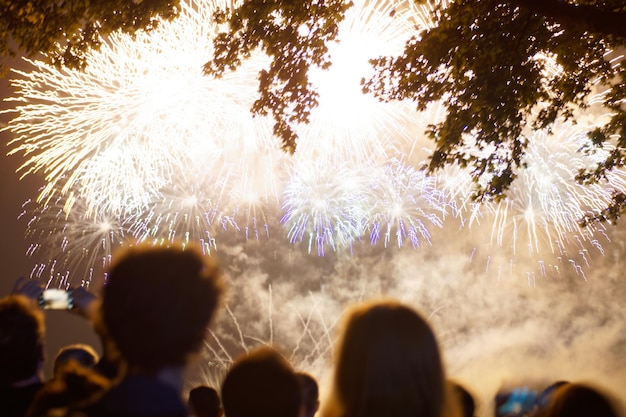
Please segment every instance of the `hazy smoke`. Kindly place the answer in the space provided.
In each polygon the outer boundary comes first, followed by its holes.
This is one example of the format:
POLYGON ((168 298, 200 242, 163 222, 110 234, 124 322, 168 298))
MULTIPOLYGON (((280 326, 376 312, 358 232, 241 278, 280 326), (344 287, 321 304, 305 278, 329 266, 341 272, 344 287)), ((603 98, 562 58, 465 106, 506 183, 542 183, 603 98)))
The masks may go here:
POLYGON ((574 267, 567 256, 545 253, 534 258, 511 254, 510 250, 489 245, 489 226, 461 229, 452 224, 434 233, 433 246, 416 249, 371 247, 367 241, 355 246, 352 251, 330 252, 325 258, 307 254, 305 245, 288 245, 281 239, 267 239, 240 245, 223 242, 216 252, 226 269, 230 283, 226 310, 222 312, 208 346, 206 378, 217 380, 230 361, 245 350, 262 343, 275 343, 290 358, 296 367, 315 373, 326 389, 341 315, 348 304, 369 298, 394 297, 413 306, 429 318, 439 337, 450 376, 466 384, 475 394, 481 405, 481 414, 487 414, 495 392, 503 385, 529 384, 542 385, 560 379, 591 381, 613 390, 626 385, 626 312, 623 307, 626 294, 623 283, 623 232, 613 231, 611 243, 604 244, 605 256, 591 250, 585 257, 590 264, 581 266, 585 276, 574 267))

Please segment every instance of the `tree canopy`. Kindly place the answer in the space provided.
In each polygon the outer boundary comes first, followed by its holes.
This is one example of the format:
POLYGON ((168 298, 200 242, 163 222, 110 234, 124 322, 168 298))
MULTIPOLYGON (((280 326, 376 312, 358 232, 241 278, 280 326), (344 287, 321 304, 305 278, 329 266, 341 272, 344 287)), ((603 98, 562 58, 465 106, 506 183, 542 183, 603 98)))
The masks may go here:
MULTIPOLYGON (((601 181, 609 171, 626 165, 626 68, 611 61, 611 52, 626 47, 626 2, 614 0, 458 0, 433 2, 433 27, 416 31, 399 56, 381 57, 372 61, 377 74, 363 83, 363 90, 385 100, 412 100, 419 111, 432 102, 441 102, 448 109, 445 118, 429 128, 428 134, 435 146, 427 167, 431 172, 450 164, 457 164, 468 169, 475 181, 477 199, 502 198, 524 164, 524 155, 529 140, 525 128, 548 129, 559 118, 572 118, 576 109, 589 107, 594 86, 602 85, 608 91, 603 95, 604 105, 612 114, 609 123, 588 133, 593 145, 580 151, 593 152, 603 148, 609 152, 606 161, 579 173, 578 180, 587 183, 601 181)), ((252 111, 263 114, 271 112, 276 122, 274 130, 286 150, 294 152, 297 141, 292 124, 307 122, 310 109, 317 104, 315 88, 308 80, 307 72, 312 65, 324 68, 329 65, 326 44, 336 38, 337 28, 351 2, 338 0, 275 1, 247 0, 240 7, 218 14, 220 21, 230 26, 216 41, 216 56, 206 67, 208 72, 216 74, 239 65, 256 47, 264 50, 272 59, 270 69, 260 75, 259 97, 252 111)), ((592 218, 615 221, 626 209, 626 195, 616 194, 610 207, 592 218)), ((430 0, 415 0, 424 4, 430 0)))
MULTIPOLYGON (((128 33, 134 33, 139 30, 151 30, 158 24, 159 18, 167 20, 177 17, 179 0, 113 0, 101 1, 79 0, 52 1, 48 0, 0 0, 0 56, 5 58, 21 54, 32 56, 42 53, 52 64, 74 68, 83 68, 85 64, 85 53, 89 50, 98 47, 105 36, 118 30, 128 33)), ((6 70, 0 62, 0 70, 6 70)))
POLYGON ((304 1, 282 0, 271 1, 263 0, 246 0, 239 7, 218 11, 215 16, 218 23, 228 24, 229 30, 218 35, 214 43, 215 47, 214 58, 204 66, 206 73, 219 76, 225 71, 234 69, 241 64, 242 59, 249 58, 253 50, 260 48, 272 59, 269 68, 260 73, 259 96, 251 108, 254 113, 264 115, 271 114, 275 122, 273 129, 275 135, 281 139, 283 149, 291 154, 295 151, 297 136, 292 127, 295 123, 308 123, 311 109, 317 105, 317 94, 309 79, 309 68, 313 65, 324 69, 330 65, 327 43, 337 37, 339 23, 343 20, 345 12, 353 3, 343 0, 308 0, 304 1))

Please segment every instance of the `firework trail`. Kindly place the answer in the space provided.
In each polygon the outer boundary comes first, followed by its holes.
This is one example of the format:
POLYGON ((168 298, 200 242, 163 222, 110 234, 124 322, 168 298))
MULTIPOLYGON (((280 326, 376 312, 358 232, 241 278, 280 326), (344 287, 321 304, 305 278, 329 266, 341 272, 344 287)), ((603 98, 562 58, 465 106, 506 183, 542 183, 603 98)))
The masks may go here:
POLYGON ((160 199, 152 203, 150 207, 134 216, 134 220, 129 230, 140 241, 150 241, 158 245, 172 242, 176 240, 186 244, 193 242, 198 244, 204 252, 210 253, 211 249, 215 247, 216 218, 218 214, 218 201, 213 199, 208 193, 211 188, 206 189, 193 183, 173 184, 162 190, 160 199))
POLYGON ((400 248, 408 240, 413 248, 421 247, 423 241, 431 244, 430 226, 441 227, 448 208, 448 195, 436 188, 436 179, 396 159, 382 166, 366 165, 359 169, 339 167, 332 171, 326 171, 324 176, 320 175, 320 166, 313 164, 299 166, 286 188, 283 208, 285 213, 282 220, 288 229, 288 237, 292 243, 305 241, 309 252, 316 248, 318 255, 324 255, 324 246, 329 246, 334 250, 350 247, 367 235, 372 246, 382 241, 385 248, 393 239, 400 248))
MULTIPOLYGON (((205 345, 205 360, 196 378, 202 383, 220 387, 224 376, 237 357, 259 346, 272 346, 279 347, 296 369, 310 371, 321 374, 328 369, 332 361, 337 325, 341 316, 341 308, 335 303, 316 293, 311 293, 277 306, 273 302, 273 288, 269 286, 256 288, 255 296, 251 302, 243 303, 233 300, 225 307, 225 311, 209 332, 209 337, 205 345), (280 316, 280 323, 274 323, 274 315, 280 316), (251 314, 256 317, 253 321, 249 318, 251 314)), ((280 298, 286 300, 283 293, 280 298)), ((237 283, 230 283, 237 288, 237 283)), ((277 286, 282 289, 283 284, 277 286)))
POLYGON ((24 205, 24 210, 21 215, 27 217, 28 223, 26 235, 31 241, 27 254, 34 258, 42 259, 44 262, 36 263, 31 272, 31 278, 36 278, 45 282, 47 286, 66 288, 71 284, 89 287, 94 277, 100 277, 111 261, 111 254, 127 241, 128 231, 123 219, 101 213, 91 214, 84 201, 71 194, 66 198, 58 196, 42 205, 28 200, 24 205), (79 276, 80 282, 71 282, 71 277, 79 276))

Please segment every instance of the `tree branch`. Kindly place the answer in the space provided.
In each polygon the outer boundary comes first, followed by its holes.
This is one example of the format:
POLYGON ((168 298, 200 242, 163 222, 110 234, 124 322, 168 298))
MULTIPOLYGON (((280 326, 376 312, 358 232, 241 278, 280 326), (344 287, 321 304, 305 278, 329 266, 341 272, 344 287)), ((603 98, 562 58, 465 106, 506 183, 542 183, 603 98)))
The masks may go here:
POLYGON ((511 3, 527 9, 532 12, 546 16, 551 18, 565 27, 577 26, 585 31, 593 33, 601 34, 605 36, 616 36, 626 39, 626 12, 622 11, 617 12, 615 11, 603 10, 596 6, 572 4, 557 0, 510 0, 511 3))

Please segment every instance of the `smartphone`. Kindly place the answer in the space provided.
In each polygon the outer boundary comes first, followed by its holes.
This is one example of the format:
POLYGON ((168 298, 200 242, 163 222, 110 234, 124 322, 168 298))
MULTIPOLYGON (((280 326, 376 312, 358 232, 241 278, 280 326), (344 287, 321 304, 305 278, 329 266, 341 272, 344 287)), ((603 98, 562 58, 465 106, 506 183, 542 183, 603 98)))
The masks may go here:
POLYGON ((532 414, 537 409, 537 401, 538 395, 537 391, 528 387, 523 386, 521 387, 517 387, 510 391, 500 392, 496 394, 496 417, 524 417, 532 414))
POLYGON ((58 310, 63 309, 73 309, 73 299, 71 290, 66 291, 61 289, 45 289, 39 299, 39 304, 42 309, 54 309, 58 310))

